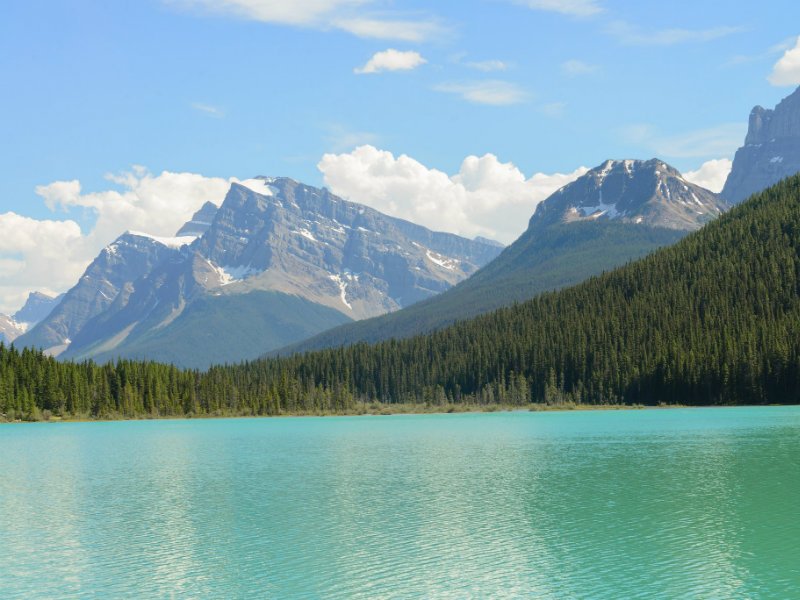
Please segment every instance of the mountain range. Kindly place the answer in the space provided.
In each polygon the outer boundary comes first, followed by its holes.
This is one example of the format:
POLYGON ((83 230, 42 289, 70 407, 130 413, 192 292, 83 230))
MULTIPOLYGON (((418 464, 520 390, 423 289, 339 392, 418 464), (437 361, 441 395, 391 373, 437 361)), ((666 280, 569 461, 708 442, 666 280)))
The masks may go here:
POLYGON ((255 357, 266 349, 283 346, 344 322, 373 316, 398 309, 441 292, 472 274, 502 251, 502 245, 433 231, 334 196, 327 190, 310 187, 287 178, 259 178, 232 185, 220 208, 206 204, 170 239, 128 231, 102 251, 51 315, 20 338, 17 343, 39 347, 64 358, 105 360, 117 356, 141 356, 194 367, 255 357))
POLYGON ((208 202, 171 239, 128 231, 102 251, 47 317, 21 327, 14 319, 0 315, 0 335, 17 336, 15 344, 40 347, 61 358, 107 360, 118 356, 143 357, 193 367, 253 358, 266 352, 283 354, 422 333, 579 282, 671 244, 709 222, 751 194, 800 169, 800 87, 773 110, 754 107, 745 144, 739 150, 720 196, 686 181, 677 170, 660 160, 608 160, 539 203, 523 235, 507 248, 486 238, 473 240, 429 230, 287 178, 261 177, 232 185, 220 208, 208 202))
POLYGON ((800 371, 800 173, 747 200, 698 231, 639 260, 559 292, 541 294, 528 301, 408 339, 336 347, 277 359, 264 359, 203 369, 180 370, 173 365, 125 360, 104 364, 56 361, 38 352, 23 352, 0 345, 0 420, 66 418, 121 418, 390 412, 396 404, 441 411, 467 407, 529 407, 531 402, 543 404, 714 405, 797 404, 800 371))

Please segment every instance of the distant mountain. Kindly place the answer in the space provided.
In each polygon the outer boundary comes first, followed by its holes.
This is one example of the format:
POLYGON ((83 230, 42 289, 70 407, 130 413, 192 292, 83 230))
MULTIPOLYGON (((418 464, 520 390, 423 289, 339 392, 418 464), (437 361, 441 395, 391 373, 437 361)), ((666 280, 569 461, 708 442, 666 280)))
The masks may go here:
POLYGON ((678 171, 660 160, 654 159, 648 161, 632 160, 607 161, 556 192, 538 205, 525 233, 494 260, 468 279, 445 293, 397 312, 371 319, 341 326, 280 350, 280 355, 364 341, 373 342, 392 337, 406 337, 440 328, 458 320, 467 319, 502 306, 524 301, 544 291, 566 287, 642 256, 658 247, 674 243, 686 234, 718 216, 728 206, 721 197, 683 179, 678 171))
POLYGON ((195 238, 158 238, 135 232, 127 232, 101 251, 89 266, 77 284, 66 293, 58 305, 49 315, 16 341, 16 345, 42 348, 55 356, 63 352, 86 323, 111 305, 127 283, 136 280, 162 261, 179 256, 179 247, 186 242, 191 242, 195 238))
POLYGON ((628 223, 648 225, 686 231, 696 229, 718 216, 728 208, 727 203, 718 195, 685 180, 676 169, 657 159, 647 161, 635 160, 609 160, 559 190, 539 205, 530 222, 530 228, 539 229, 555 223, 600 220, 613 220, 628 223))
POLYGON ((800 171, 800 87, 785 98, 772 111, 756 105, 750 113, 748 130, 744 145, 738 149, 735 155, 732 168, 721 194, 731 204, 737 203, 775 183, 800 171))
POLYGON ((281 347, 347 321, 382 314, 442 292, 471 274, 503 250, 494 242, 473 241, 452 234, 438 233, 334 196, 326 190, 309 187, 287 178, 260 178, 233 185, 220 208, 207 203, 178 233, 188 235, 174 238, 161 238, 128 232, 102 252, 49 318, 23 337, 23 341, 67 358, 102 360, 119 356, 143 356, 187 366, 205 367, 211 362, 233 362, 257 356, 267 348, 281 347))
POLYGON ((18 323, 14 318, 8 315, 0 313, 0 342, 7 344, 12 342, 24 333, 26 329, 25 324, 18 323))
POLYGON ((24 306, 12 316, 0 314, 0 341, 7 343, 14 341, 37 323, 47 317, 54 308, 63 298, 63 294, 54 296, 41 292, 31 292, 28 297, 24 306))
POLYGON ((36 291, 30 293, 23 307, 13 315, 14 319, 18 322, 30 325, 37 323, 47 317, 63 298, 64 294, 54 296, 41 292, 36 291))

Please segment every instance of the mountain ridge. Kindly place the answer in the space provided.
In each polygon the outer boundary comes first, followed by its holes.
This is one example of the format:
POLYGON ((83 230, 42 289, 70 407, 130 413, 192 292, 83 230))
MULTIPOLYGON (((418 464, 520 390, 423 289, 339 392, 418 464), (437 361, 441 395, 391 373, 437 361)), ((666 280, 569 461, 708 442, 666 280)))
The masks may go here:
POLYGON ((453 322, 531 298, 539 293, 568 286, 642 256, 658 247, 674 243, 687 233, 719 215, 727 206, 719 196, 685 180, 678 171, 657 158, 648 161, 608 160, 554 193, 539 204, 529 221, 528 229, 496 258, 466 280, 440 295, 397 312, 367 320, 344 325, 270 353, 283 355, 362 341, 375 342, 392 337, 403 338, 441 328, 453 322))
POLYGON ((342 199, 328 192, 287 178, 260 177, 232 184, 220 208, 207 202, 177 233, 185 235, 168 238, 128 231, 100 253, 54 314, 24 337, 23 341, 66 359, 78 359, 121 356, 154 356, 180 364, 192 355, 192 366, 206 366, 213 358, 214 349, 226 346, 225 360, 242 360, 259 355, 264 348, 236 355, 231 344, 222 344, 219 336, 236 335, 249 350, 259 336, 278 347, 347 321, 389 312, 445 290, 466 277, 503 250, 496 243, 471 240, 447 233, 437 232, 342 199), (190 331, 187 322, 216 333, 216 340, 190 331), (253 330, 248 330, 238 320, 250 319, 253 330))

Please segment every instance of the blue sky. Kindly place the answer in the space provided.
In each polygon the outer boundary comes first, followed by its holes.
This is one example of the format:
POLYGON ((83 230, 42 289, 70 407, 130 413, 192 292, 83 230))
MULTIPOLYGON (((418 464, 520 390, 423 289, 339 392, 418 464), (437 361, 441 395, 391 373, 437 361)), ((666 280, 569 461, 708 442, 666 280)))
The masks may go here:
MULTIPOLYGON (((602 0, 470 0, 438 3, 397 0, 105 0, 30 0, 5 5, 0 23, 1 123, 0 215, 12 212, 27 219, 75 222, 85 237, 93 231, 104 207, 85 195, 136 191, 133 174, 187 173, 222 179, 283 174, 366 202, 369 194, 385 195, 376 207, 425 221, 422 209, 404 210, 404 201, 424 204, 424 193, 435 194, 442 174, 466 186, 478 170, 490 184, 499 164, 528 178, 536 174, 568 174, 611 158, 662 158, 683 172, 697 170, 706 160, 731 158, 744 137, 748 112, 756 103, 770 108, 794 89, 792 64, 786 77, 769 79, 777 62, 799 42, 800 9, 795 0, 775 0, 766 6, 698 0, 660 3, 602 0), (355 179, 381 168, 433 182, 413 199, 355 179), (465 173, 466 157, 497 157, 465 173), (70 199, 51 184, 78 181, 70 199), (409 161, 404 170, 397 161, 403 154, 409 161), (353 158, 356 146, 371 148, 353 158)), ((0 310, 18 302, 23 287, 37 284, 19 277, 33 258, 0 244, 0 310)), ((85 248, 82 262, 114 233, 109 229, 85 248)), ((498 224, 486 231, 507 242, 516 233, 498 224)), ((480 233, 465 220, 460 233, 480 233)), ((533 213, 534 203, 520 208, 520 215, 533 213)), ((65 280, 48 287, 60 292, 65 280)), ((452 203, 469 201, 462 193, 452 203)))

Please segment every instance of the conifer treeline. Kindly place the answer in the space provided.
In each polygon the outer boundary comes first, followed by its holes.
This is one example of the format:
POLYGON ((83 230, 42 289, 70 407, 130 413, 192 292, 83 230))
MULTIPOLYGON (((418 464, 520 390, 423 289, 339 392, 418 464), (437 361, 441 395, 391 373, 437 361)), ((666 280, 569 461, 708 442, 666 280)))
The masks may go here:
POLYGON ((797 403, 800 397, 800 175, 769 189, 671 247, 659 250, 646 258, 561 292, 545 294, 525 303, 466 321, 426 336, 325 350, 281 359, 267 359, 193 372, 155 363, 123 360, 107 365, 62 363, 36 352, 0 347, 0 411, 9 415, 37 417, 40 413, 121 416, 204 414, 265 414, 351 410, 362 402, 491 403, 522 405, 532 402, 730 404, 797 403))

